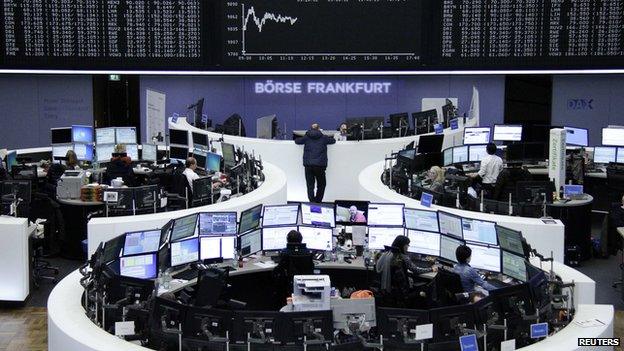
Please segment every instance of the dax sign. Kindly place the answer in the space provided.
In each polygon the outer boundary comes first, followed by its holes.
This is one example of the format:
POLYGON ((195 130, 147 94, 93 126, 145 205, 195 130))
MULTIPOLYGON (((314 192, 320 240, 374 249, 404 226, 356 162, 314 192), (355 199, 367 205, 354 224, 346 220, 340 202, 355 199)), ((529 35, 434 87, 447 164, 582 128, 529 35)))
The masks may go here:
POLYGON ((594 99, 569 99, 567 104, 567 108, 570 110, 592 110, 594 109, 593 105, 594 101, 594 99))

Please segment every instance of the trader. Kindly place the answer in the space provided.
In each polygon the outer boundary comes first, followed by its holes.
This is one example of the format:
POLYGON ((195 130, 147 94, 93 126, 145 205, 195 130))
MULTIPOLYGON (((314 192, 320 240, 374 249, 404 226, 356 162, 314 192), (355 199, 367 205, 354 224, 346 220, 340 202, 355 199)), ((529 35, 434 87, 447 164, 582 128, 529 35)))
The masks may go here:
POLYGON ((444 192, 445 172, 441 167, 437 166, 432 166, 427 173, 427 177, 431 182, 429 189, 436 192, 444 192))
POLYGON ((327 156, 327 145, 336 143, 336 139, 332 137, 328 137, 323 134, 320 129, 319 124, 315 123, 311 125, 311 129, 306 132, 305 136, 295 140, 296 145, 304 145, 303 162, 307 187, 308 198, 310 202, 318 203, 322 202, 326 185, 326 178, 325 173, 328 161, 327 156), (316 195, 314 190, 316 182, 316 195))
POLYGON ((130 186, 128 187, 134 186, 134 175, 132 166, 132 162, 131 158, 127 155, 126 148, 125 144, 117 144, 114 149, 113 155, 104 175, 105 183, 110 184, 112 180, 121 177, 123 180, 125 185, 130 186))
POLYGON ((496 289, 496 287, 490 284, 483 279, 474 268, 469 265, 471 259, 472 251, 467 245, 459 245, 456 250, 456 258, 458 263, 452 270, 459 275, 464 292, 469 293, 475 291, 475 287, 479 286, 487 291, 496 289))
POLYGON ((339 128, 339 133, 335 134, 335 137, 337 141, 347 141, 348 139, 348 130, 347 125, 346 123, 342 123, 339 128))
POLYGON ((193 191, 193 181, 201 177, 194 171, 197 167, 197 163, 196 159, 192 157, 188 157, 185 162, 185 169, 183 172, 183 174, 186 178, 189 184, 189 188, 193 191))
POLYGON ((272 270, 273 290, 273 300, 275 307, 280 308, 286 304, 286 299, 293 293, 293 277, 296 275, 308 275, 313 274, 314 268, 313 258, 311 253, 302 242, 303 238, 301 233, 295 230, 291 230, 286 237, 288 247, 280 252, 278 265, 272 270))
POLYGON ((475 177, 479 175, 484 190, 485 190, 489 197, 493 193, 496 182, 499 175, 503 168, 503 162, 501 158, 496 155, 497 149, 496 145, 493 143, 489 143, 486 147, 487 155, 481 161, 480 165, 480 169, 478 173, 471 175, 475 177))

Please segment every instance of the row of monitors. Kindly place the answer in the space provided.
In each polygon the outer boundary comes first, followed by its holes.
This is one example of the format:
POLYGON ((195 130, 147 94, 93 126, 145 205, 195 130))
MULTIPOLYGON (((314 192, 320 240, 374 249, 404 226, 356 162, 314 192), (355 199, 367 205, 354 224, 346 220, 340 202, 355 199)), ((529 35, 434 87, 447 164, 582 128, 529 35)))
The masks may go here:
MULTIPOLYGON (((93 127, 90 126, 74 125, 70 127, 56 128, 51 128, 51 136, 52 144, 64 144, 75 143, 92 144, 94 141, 94 132, 93 127)), ((95 130, 95 144, 137 144, 137 139, 136 128, 132 127, 115 127, 113 128, 99 128, 95 130)))
MULTIPOLYGON (((174 145, 190 146, 189 139, 189 131, 183 130, 169 129, 169 144, 174 145)), ((199 133, 195 132, 191 132, 192 140, 194 147, 201 146, 206 147, 210 146, 210 142, 207 134, 199 133)))
POLYGON ((594 163, 606 164, 615 162, 620 163, 624 163, 624 147, 601 146, 599 147, 594 147, 593 160, 594 163))
POLYGON ((449 148, 443 151, 443 165, 448 166, 459 163, 468 162, 479 162, 488 155, 486 148, 487 148, 487 145, 464 145, 466 146, 461 146, 449 148))
MULTIPOLYGON (((54 158, 59 158, 66 157, 67 151, 72 150, 76 153, 78 160, 82 161, 97 162, 102 163, 110 161, 116 144, 99 144, 94 148, 93 144, 77 143, 72 143, 68 144, 54 144, 52 147, 52 154, 54 158)), ((157 160, 157 145, 151 144, 143 144, 141 147, 142 152, 141 157, 141 161, 154 162, 157 160)), ((139 146, 134 143, 132 144, 125 144, 127 155, 133 160, 139 160, 139 146)))
MULTIPOLYGON (((517 142, 522 141, 523 125, 494 125, 494 136, 491 138, 492 131, 490 127, 466 127, 464 130, 464 145, 471 145, 486 144, 491 141, 508 141, 517 142)), ((588 129, 566 126, 562 127, 567 131, 566 138, 566 145, 588 147, 588 129)), ((608 145, 623 146, 624 129, 608 128, 604 128, 602 135, 603 145, 608 145)))

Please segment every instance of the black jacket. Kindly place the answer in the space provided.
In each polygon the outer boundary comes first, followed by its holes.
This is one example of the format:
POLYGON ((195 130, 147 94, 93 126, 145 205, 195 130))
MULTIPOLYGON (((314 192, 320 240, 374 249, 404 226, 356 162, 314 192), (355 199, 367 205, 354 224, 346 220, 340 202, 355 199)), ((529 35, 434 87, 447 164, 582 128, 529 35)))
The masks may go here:
POLYGON ((128 157, 114 157, 108 165, 106 171, 104 178, 105 183, 109 184, 114 178, 121 177, 123 180, 125 185, 130 187, 134 186, 134 175, 132 166, 131 161, 128 157))
POLYGON ((325 136, 321 131, 312 129, 307 131, 305 136, 295 140, 295 143, 299 145, 304 145, 303 164, 305 167, 310 166, 327 167, 328 162, 327 153, 327 145, 335 144, 336 140, 332 137, 325 136))

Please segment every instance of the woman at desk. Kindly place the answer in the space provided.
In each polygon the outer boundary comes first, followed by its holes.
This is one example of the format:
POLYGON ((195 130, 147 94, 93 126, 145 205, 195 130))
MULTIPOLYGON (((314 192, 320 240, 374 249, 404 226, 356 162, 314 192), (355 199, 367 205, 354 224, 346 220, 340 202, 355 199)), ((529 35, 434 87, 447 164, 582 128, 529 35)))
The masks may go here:
POLYGON ((132 165, 132 161, 130 157, 126 154, 126 148, 124 144, 117 144, 114 149, 113 157, 107 167, 106 173, 104 178, 106 183, 110 184, 113 179, 119 178, 119 177, 123 179, 125 185, 129 186, 133 186, 134 182, 134 175, 132 165))
POLYGON ((75 170, 80 168, 79 162, 76 153, 72 150, 68 150, 65 157, 66 157, 66 169, 69 170, 75 170))
POLYGON ((445 171, 441 167, 437 166, 432 166, 427 173, 427 177, 431 182, 429 189, 436 192, 440 192, 440 193, 444 191, 445 171))

